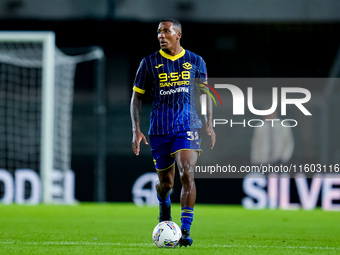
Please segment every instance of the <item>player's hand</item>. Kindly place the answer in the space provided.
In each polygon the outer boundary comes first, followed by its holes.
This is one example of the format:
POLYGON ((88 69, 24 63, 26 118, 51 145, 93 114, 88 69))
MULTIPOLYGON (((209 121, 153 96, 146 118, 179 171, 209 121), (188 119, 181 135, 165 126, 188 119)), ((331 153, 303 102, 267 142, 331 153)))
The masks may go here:
POLYGON ((212 126, 211 123, 207 123, 205 127, 205 129, 206 133, 210 136, 211 142, 211 149, 213 149, 215 145, 216 141, 216 135, 212 126))
POLYGON ((135 131, 133 132, 132 149, 133 151, 136 156, 138 156, 140 151, 140 142, 143 141, 144 141, 145 144, 148 145, 148 143, 145 136, 144 135, 141 131, 135 131))

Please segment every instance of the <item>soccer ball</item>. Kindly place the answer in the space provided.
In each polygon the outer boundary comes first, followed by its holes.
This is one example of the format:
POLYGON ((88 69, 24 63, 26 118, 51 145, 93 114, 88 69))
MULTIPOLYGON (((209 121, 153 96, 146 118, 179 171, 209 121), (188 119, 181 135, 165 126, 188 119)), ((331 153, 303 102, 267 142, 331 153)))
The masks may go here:
POLYGON ((154 228, 152 236, 154 243, 160 248, 174 248, 177 246, 182 235, 181 230, 178 225, 174 222, 170 221, 162 221, 154 228))

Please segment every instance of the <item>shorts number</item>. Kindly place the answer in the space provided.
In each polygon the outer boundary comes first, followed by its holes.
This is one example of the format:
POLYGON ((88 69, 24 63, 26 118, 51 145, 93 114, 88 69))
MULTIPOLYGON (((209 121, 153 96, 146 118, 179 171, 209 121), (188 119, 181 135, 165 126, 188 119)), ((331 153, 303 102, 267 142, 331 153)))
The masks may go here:
POLYGON ((199 133, 196 131, 187 131, 187 133, 189 137, 187 139, 191 141, 196 140, 200 139, 199 138, 199 133))

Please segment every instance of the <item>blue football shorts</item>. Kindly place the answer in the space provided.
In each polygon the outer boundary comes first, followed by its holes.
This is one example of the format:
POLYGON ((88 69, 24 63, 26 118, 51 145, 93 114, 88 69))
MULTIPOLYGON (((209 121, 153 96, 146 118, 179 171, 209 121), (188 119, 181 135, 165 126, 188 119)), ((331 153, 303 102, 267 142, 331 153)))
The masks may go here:
POLYGON ((158 171, 167 170, 175 164, 175 155, 178 151, 183 150, 196 150, 199 154, 202 150, 200 147, 201 140, 198 129, 190 131, 184 131, 172 134, 162 135, 150 135, 149 138, 150 142, 151 150, 155 167, 158 171))

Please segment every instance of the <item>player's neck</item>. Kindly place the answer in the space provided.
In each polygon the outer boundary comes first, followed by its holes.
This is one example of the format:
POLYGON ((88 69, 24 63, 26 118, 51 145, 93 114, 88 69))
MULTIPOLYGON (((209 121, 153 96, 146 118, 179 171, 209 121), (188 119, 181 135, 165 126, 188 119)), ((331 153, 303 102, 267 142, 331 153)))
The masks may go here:
POLYGON ((173 56, 178 55, 183 49, 180 45, 179 43, 175 48, 171 49, 162 50, 167 54, 173 56))

